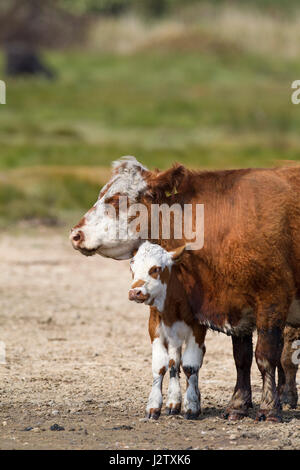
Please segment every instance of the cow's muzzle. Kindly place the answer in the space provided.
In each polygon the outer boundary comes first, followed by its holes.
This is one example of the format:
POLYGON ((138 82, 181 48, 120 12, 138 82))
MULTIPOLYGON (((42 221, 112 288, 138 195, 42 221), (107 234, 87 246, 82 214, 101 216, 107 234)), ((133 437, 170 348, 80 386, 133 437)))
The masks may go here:
POLYGON ((72 229, 71 232, 70 236, 70 240, 72 244, 75 249, 79 249, 81 245, 84 241, 85 239, 83 231, 78 229, 72 229))
POLYGON ((149 299, 150 295, 151 294, 143 294, 141 290, 135 289, 131 289, 129 292, 129 299, 130 301, 134 301, 138 303, 143 303, 149 299))
POLYGON ((70 239, 71 242, 74 249, 78 250, 83 254, 86 256, 91 256, 96 253, 99 247, 96 249, 89 249, 83 246, 85 239, 85 237, 83 231, 75 228, 71 230, 70 239))

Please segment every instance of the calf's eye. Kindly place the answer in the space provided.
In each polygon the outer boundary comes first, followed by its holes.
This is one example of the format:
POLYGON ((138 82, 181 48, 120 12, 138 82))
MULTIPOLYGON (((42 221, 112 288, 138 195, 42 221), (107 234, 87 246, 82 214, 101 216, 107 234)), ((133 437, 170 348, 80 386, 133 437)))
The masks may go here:
POLYGON ((151 267, 149 271, 149 275, 151 275, 153 277, 157 278, 162 269, 162 268, 158 266, 155 266, 151 267))

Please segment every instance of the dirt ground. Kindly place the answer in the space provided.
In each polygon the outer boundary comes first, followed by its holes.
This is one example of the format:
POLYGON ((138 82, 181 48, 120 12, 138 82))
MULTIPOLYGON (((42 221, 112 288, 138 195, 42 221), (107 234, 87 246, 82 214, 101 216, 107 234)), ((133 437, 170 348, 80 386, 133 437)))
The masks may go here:
POLYGON ((255 406, 249 418, 237 423, 230 423, 221 418, 221 414, 232 393, 235 380, 235 371, 231 349, 231 340, 226 335, 209 332, 207 339, 207 353, 200 374, 200 383, 202 395, 202 415, 196 421, 188 421, 180 417, 168 417, 163 414, 158 422, 144 420, 145 408, 152 381, 151 368, 151 349, 147 331, 148 307, 127 301, 130 278, 128 264, 99 257, 86 258, 73 250, 68 241, 68 234, 37 230, 36 235, 5 234, 0 237, 1 282, 0 287, 0 340, 6 345, 6 363, 0 365, 0 449, 295 449, 300 448, 300 410, 284 411, 284 424, 257 423, 253 420, 260 396, 260 377, 255 363, 252 370, 254 400, 255 406), (49 429, 56 424, 60 430, 49 429))

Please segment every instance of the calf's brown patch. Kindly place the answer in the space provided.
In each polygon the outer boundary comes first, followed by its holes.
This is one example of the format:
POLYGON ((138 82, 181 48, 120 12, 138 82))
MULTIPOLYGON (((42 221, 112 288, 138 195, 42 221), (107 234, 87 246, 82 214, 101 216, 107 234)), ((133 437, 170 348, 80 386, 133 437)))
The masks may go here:
POLYGON ((145 281, 141 280, 136 281, 132 286, 132 289, 139 287, 142 287, 145 283, 145 281))

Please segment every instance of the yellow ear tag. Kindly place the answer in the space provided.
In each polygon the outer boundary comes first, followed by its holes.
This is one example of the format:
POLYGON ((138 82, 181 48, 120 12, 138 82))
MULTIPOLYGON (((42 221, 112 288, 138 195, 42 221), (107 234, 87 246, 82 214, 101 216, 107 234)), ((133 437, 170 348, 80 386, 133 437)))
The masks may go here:
POLYGON ((175 187, 174 187, 171 192, 167 191, 165 191, 166 198, 167 197, 172 197, 170 196, 174 195, 178 194, 177 188, 175 187))

